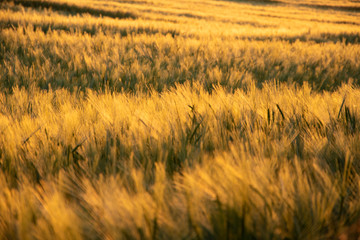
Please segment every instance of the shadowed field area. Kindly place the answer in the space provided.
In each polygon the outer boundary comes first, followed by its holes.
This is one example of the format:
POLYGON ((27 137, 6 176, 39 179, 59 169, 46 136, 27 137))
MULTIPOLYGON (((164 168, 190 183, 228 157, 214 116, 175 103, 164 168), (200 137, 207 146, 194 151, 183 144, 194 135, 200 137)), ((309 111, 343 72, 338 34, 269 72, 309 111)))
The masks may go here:
POLYGON ((311 4, 298 4, 301 6, 313 8, 328 10, 342 11, 355 12, 360 12, 360 7, 358 6, 335 6, 329 5, 311 4))
POLYGON ((22 0, 16 1, 16 0, 12 2, 15 4, 19 4, 25 7, 37 8, 44 9, 50 9, 53 11, 60 11, 70 15, 83 14, 89 14, 93 16, 99 17, 101 16, 115 18, 136 18, 135 15, 128 12, 122 12, 118 10, 114 11, 105 10, 88 7, 86 5, 78 6, 74 4, 70 4, 67 2, 62 2, 64 3, 59 2, 40 0, 39 1, 35 0, 22 0))
POLYGON ((71 2, 63 0, 36 1, 8 1, 0 3, 0 239, 355 239, 359 237, 360 219, 360 44, 360 2, 346 0, 262 1, 169 0, 136 1, 119 1, 95 0, 71 2))

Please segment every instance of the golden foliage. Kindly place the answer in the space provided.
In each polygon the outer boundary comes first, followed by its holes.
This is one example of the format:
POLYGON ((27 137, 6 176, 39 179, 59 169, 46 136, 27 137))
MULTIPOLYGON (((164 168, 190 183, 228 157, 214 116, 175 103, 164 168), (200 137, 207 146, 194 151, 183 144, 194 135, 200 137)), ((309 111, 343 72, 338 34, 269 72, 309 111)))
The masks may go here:
POLYGON ((182 0, 78 1, 17 1, 0 3, 0 239, 300 239, 356 238, 360 214, 360 113, 359 109, 360 95, 360 12, 358 3, 349 1, 242 1, 182 0))

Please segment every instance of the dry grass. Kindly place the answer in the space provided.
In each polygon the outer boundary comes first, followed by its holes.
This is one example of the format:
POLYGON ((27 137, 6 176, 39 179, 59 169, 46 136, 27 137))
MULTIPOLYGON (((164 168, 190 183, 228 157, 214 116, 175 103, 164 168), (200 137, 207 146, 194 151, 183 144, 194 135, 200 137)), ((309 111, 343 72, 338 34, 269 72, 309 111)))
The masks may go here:
POLYGON ((360 32, 359 3, 347 1, 281 1, 271 4, 255 1, 193 1, 141 0, 135 1, 18 1, 1 3, 0 16, 0 239, 326 239, 330 238, 351 239, 359 237, 360 191, 360 51, 359 42, 360 32))

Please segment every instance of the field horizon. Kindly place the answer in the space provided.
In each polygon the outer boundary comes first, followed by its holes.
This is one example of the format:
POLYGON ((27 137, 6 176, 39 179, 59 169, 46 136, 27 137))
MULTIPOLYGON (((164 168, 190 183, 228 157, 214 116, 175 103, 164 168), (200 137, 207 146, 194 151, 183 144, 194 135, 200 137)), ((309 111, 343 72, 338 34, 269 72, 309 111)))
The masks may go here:
POLYGON ((87 0, 74 2, 66 0, 14 0, 0 2, 0 239, 338 239, 360 239, 360 1, 340 0, 244 0, 87 0))

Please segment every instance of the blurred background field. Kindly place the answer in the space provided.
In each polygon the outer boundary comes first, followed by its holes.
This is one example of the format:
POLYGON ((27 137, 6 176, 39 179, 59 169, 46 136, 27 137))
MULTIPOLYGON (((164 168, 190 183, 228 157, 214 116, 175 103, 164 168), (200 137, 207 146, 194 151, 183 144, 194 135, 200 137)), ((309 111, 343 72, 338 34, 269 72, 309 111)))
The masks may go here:
POLYGON ((357 239, 360 235, 360 44, 360 1, 338 1, 270 1, 170 0, 78 1, 23 0, 0 2, 0 239, 357 239))

